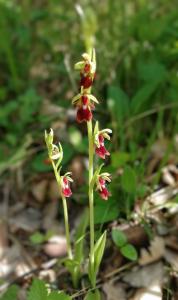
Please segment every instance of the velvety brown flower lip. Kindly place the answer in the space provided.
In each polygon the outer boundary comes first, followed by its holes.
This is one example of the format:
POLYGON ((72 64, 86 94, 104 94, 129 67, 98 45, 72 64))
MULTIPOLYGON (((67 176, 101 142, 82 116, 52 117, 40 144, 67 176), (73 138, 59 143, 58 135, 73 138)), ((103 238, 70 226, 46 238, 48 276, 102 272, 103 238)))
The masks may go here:
POLYGON ((83 86, 84 89, 86 89, 92 86, 93 82, 92 77, 90 75, 86 75, 86 76, 82 74, 81 73, 80 86, 83 86))
POLYGON ((91 108, 92 110, 92 106, 87 96, 83 95, 81 98, 81 105, 79 105, 77 112, 77 117, 76 117, 78 122, 80 123, 83 122, 87 122, 91 120, 93 115, 92 116, 91 108))

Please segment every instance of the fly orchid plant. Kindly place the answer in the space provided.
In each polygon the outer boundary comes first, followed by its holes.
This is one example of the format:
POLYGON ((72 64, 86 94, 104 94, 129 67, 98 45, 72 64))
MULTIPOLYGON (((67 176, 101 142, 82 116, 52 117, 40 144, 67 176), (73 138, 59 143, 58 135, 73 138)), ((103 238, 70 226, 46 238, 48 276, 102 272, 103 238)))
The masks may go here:
MULTIPOLYGON (((80 71, 80 82, 79 93, 72 99, 72 103, 76 108, 76 119, 78 123, 86 122, 88 131, 89 159, 89 168, 88 185, 89 207, 90 237, 90 251, 88 269, 88 274, 92 287, 95 288, 96 284, 96 278, 104 251, 106 240, 106 230, 95 243, 94 220, 94 188, 99 194, 102 200, 108 200, 110 193, 107 188, 107 183, 111 182, 111 177, 109 173, 101 173, 101 170, 104 164, 101 165, 94 170, 94 159, 95 155, 104 160, 108 156, 110 155, 109 151, 105 148, 105 139, 110 140, 110 135, 113 131, 107 128, 100 130, 98 120, 93 127, 93 110, 95 109, 95 105, 100 103, 91 92, 92 86, 95 78, 96 70, 96 63, 95 50, 93 48, 91 53, 84 53, 82 56, 83 60, 75 64, 75 69, 80 71)), ((68 217, 67 203, 66 199, 72 195, 70 184, 72 180, 70 171, 61 176, 61 164, 63 157, 63 151, 60 142, 58 146, 53 143, 53 130, 51 129, 49 133, 45 132, 45 139, 48 151, 49 158, 53 167, 54 172, 59 188, 59 192, 61 196, 63 204, 65 227, 67 244, 68 260, 69 261, 68 268, 72 275, 74 285, 77 285, 79 269, 77 263, 75 260, 75 255, 72 253, 71 246, 68 217)))
POLYGON ((95 78, 96 70, 96 58, 95 51, 96 50, 92 49, 91 53, 84 53, 82 56, 83 60, 75 64, 75 69, 80 72, 80 93, 73 98, 72 103, 77 107, 76 119, 79 123, 83 122, 87 123, 88 132, 89 154, 89 175, 88 190, 89 200, 90 222, 90 246, 89 267, 88 274, 93 288, 96 284, 96 278, 104 251, 106 239, 106 232, 103 233, 95 244, 94 225, 94 188, 96 185, 96 189, 103 200, 107 200, 110 194, 106 186, 107 182, 111 182, 110 174, 106 173, 101 173, 101 169, 103 166, 103 164, 94 171, 94 158, 95 154, 104 159, 111 154, 109 152, 105 147, 104 143, 105 139, 110 140, 111 129, 106 129, 100 130, 98 120, 95 124, 95 128, 93 125, 93 111, 95 107, 95 104, 99 104, 99 102, 96 98, 91 92, 93 83, 95 78))
POLYGON ((48 155, 53 168, 54 173, 59 189, 59 193, 62 199, 64 216, 65 227, 65 231, 67 246, 68 260, 65 260, 66 266, 70 272, 72 277, 73 285, 77 287, 79 276, 79 272, 78 267, 73 263, 72 265, 72 262, 74 262, 74 257, 72 252, 69 225, 68 211, 66 198, 70 197, 72 194, 71 188, 70 187, 70 183, 74 181, 71 177, 71 173, 69 172, 65 173, 62 177, 61 172, 61 164, 63 157, 63 150, 61 145, 59 142, 58 146, 53 143, 54 137, 53 131, 51 128, 49 132, 45 131, 45 140, 48 151, 48 155))

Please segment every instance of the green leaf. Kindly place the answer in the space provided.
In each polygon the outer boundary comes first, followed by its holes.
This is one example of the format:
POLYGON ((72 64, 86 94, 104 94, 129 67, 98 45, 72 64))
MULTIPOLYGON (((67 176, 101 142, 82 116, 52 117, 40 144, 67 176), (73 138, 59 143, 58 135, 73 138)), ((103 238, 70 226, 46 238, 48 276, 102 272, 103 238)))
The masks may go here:
POLYGON ((5 170, 13 168, 13 169, 19 166, 24 160, 27 156, 28 155, 27 150, 31 142, 31 137, 27 135, 27 136, 24 137, 24 142, 16 151, 12 156, 8 157, 8 159, 0 162, 0 174, 4 172, 5 170))
POLYGON ((99 203, 96 204, 94 210, 94 220, 95 224, 101 224, 114 220, 118 217, 119 213, 117 203, 116 205, 116 201, 112 201, 110 198, 108 201, 104 202, 104 201, 99 203))
POLYGON ((137 184, 136 179, 136 175, 134 171, 130 166, 126 166, 124 170, 124 172, 121 178, 121 183, 124 190, 129 193, 134 193, 136 192, 137 184))
POLYGON ((35 89, 31 88, 24 93, 24 94, 19 97, 20 111, 20 119, 22 123, 26 124, 32 121, 34 116, 33 116, 37 111, 39 108, 42 98, 36 93, 35 89))
POLYGON ((127 244, 120 249, 120 250, 123 256, 129 259, 130 260, 134 261, 137 260, 138 256, 136 248, 132 245, 131 244, 127 244))
POLYGON ((97 168, 94 174, 91 182, 91 186, 93 186, 93 188, 95 184, 98 176, 100 174, 101 170, 104 165, 104 163, 103 163, 98 167, 97 168))
POLYGON ((99 290, 94 290, 96 291, 89 291, 85 297, 84 300, 100 300, 101 298, 99 290))
POLYGON ((126 165, 124 164, 130 160, 130 154, 126 152, 118 152, 120 151, 112 153, 111 154, 111 163, 114 168, 116 168, 126 165))
POLYGON ((11 122, 9 122, 10 117, 9 119, 10 114, 16 110, 18 106, 18 103, 14 101, 10 101, 3 105, 3 109, 0 110, 0 125, 3 126, 10 127, 11 122))
POLYGON ((17 294, 19 290, 19 287, 15 285, 12 285, 12 286, 8 288, 8 289, 3 295, 0 299, 1 300, 16 300, 17 298, 17 294))
POLYGON ((108 105, 109 109, 113 115, 118 121, 120 123, 123 119, 124 118, 128 116, 129 112, 129 99, 128 97, 120 87, 114 86, 110 86, 108 92, 108 105))
POLYGON ((63 163, 63 165, 68 163, 71 159, 73 156, 75 152, 73 147, 70 145, 65 143, 63 146, 63 151, 64 155, 62 163, 63 163))
POLYGON ((106 240, 106 230, 101 236, 96 243, 94 247, 94 261, 95 267, 94 265, 95 274, 97 274, 99 268, 104 252, 106 240))
POLYGON ((96 278, 99 268, 104 252, 106 240, 106 230, 100 237, 96 243, 95 243, 94 247, 93 256, 89 258, 88 273, 90 281, 93 287, 96 283, 96 278))
POLYGON ((137 191, 137 195, 140 199, 141 198, 145 197, 146 194, 148 190, 149 190, 147 185, 141 184, 139 185, 138 186, 137 191))
MULTIPOLYGON (((63 292, 52 291, 47 298, 47 300, 71 300, 72 298, 70 296, 63 292)), ((35 298, 34 300, 36 300, 35 298)))
POLYGON ((63 261, 67 269, 71 271, 76 267, 80 264, 79 263, 78 261, 74 259, 65 258, 61 261, 63 261))
POLYGON ((46 163, 46 162, 48 159, 48 154, 46 149, 44 152, 37 153, 33 159, 32 162, 32 168, 34 171, 41 172, 46 172, 50 170, 52 170, 51 162, 50 164, 46 163))
POLYGON ((166 78, 166 73, 167 75, 166 69, 164 65, 156 61, 152 61, 148 62, 143 61, 139 63, 138 68, 138 74, 139 78, 145 81, 151 81, 160 82, 166 78))
POLYGON ((158 82, 157 81, 153 81, 151 82, 145 83, 136 93, 132 99, 131 104, 131 109, 133 114, 137 114, 140 113, 148 108, 148 105, 150 108, 150 98, 155 91, 156 91, 158 84, 158 82))
MULTIPOLYGON (((75 259, 76 258, 72 259, 65 258, 65 259, 61 260, 63 261, 65 266, 66 266, 66 268, 70 273, 72 277, 73 286, 76 288, 78 287, 79 280, 81 276, 81 266, 80 264, 81 262, 75 259)), ((83 257, 80 258, 83 259, 83 257)), ((83 256, 83 253, 82 254, 83 256)))
POLYGON ((46 239, 45 235, 41 233, 38 231, 36 232, 30 236, 30 240, 34 245, 41 244, 46 240, 46 239))
POLYGON ((116 229, 113 229, 112 232, 112 238, 115 244, 120 248, 124 246, 127 242, 127 238, 125 234, 120 230, 116 229))
POLYGON ((71 144, 76 148, 83 142, 82 140, 82 136, 80 131, 73 126, 71 126, 68 131, 69 135, 69 139, 71 144))
POLYGON ((75 238, 75 249, 74 253, 75 253, 74 259, 80 263, 83 261, 84 253, 83 254, 84 246, 84 238, 87 226, 88 226, 89 220, 89 216, 88 209, 86 209, 81 217, 80 223, 77 228, 75 238))
POLYGON ((47 295, 48 295, 47 289, 45 285, 45 282, 41 280, 37 279, 34 279, 34 280, 31 287, 29 292, 28 295, 27 300, 45 300, 47 299, 47 295))

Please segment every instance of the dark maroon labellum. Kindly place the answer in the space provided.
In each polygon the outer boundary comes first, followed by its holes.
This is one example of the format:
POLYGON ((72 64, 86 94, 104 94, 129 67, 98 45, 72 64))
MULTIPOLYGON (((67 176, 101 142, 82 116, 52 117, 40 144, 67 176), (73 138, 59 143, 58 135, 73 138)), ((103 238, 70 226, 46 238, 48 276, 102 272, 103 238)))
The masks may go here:
POLYGON ((90 76, 86 76, 82 75, 81 78, 80 82, 80 86, 83 86, 84 89, 86 89, 92 86, 93 81, 91 77, 90 76))

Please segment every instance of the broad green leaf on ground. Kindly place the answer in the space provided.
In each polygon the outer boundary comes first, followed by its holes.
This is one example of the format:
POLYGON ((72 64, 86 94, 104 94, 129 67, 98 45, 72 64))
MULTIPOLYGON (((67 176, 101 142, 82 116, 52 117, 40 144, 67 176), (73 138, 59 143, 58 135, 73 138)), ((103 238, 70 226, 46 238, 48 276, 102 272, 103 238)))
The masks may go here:
POLYGON ((112 232, 112 238, 114 242, 119 248, 124 246, 127 242, 127 238, 126 236, 121 230, 117 229, 113 229, 112 232))
POLYGON ((124 190, 129 193, 135 193, 136 191, 137 186, 136 177, 135 171, 130 166, 126 166, 124 169, 124 172, 121 178, 121 183, 124 190))
POLYGON ((72 298, 70 296, 63 292, 52 291, 49 295, 48 294, 47 300, 71 300, 72 298))
MULTIPOLYGON (((38 279, 34 279, 34 280, 28 294, 27 299, 28 300, 71 300, 71 297, 67 295, 67 294, 63 292, 53 291, 49 293, 48 292, 47 288, 44 281, 38 279)), ((10 299, 2 299, 5 300, 12 300, 10 299)), ((14 300, 16 299, 11 299, 14 300)))
POLYGON ((120 249, 120 250, 123 256, 129 259, 130 260, 134 261, 137 260, 138 256, 136 248, 132 245, 131 244, 127 244, 120 249))
POLYGON ((47 299, 47 295, 48 295, 47 289, 44 282, 43 281, 38 279, 34 279, 28 294, 27 300, 45 300, 47 299))
POLYGON ((8 288, 8 290, 4 293, 2 297, 0 297, 0 300, 17 300, 17 294, 19 290, 19 287, 15 285, 12 285, 12 286, 8 288))
POLYGON ((89 291, 85 297, 84 300, 101 300, 101 298, 99 290, 94 290, 96 291, 89 291))
POLYGON ((128 116, 129 112, 129 99, 127 95, 120 87, 114 86, 110 86, 108 89, 108 105, 109 109, 115 118, 120 123, 123 119, 124 118, 128 116))

